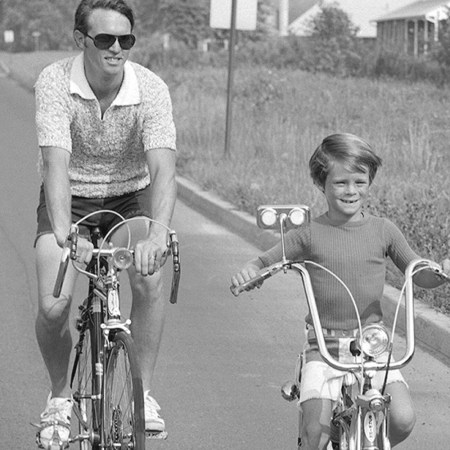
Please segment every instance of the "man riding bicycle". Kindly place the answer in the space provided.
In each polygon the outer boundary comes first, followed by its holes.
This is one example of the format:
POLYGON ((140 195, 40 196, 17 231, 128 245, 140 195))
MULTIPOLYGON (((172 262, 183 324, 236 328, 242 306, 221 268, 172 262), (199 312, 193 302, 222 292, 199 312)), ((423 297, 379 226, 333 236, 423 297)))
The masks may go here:
MULTIPOLYGON (((42 71, 36 84, 36 119, 38 142, 40 147, 39 168, 42 180, 38 210, 38 227, 35 245, 38 282, 39 306, 36 322, 36 334, 42 355, 50 376, 51 390, 45 410, 41 415, 40 439, 43 447, 56 431, 63 442, 68 440, 72 402, 68 379, 68 367, 72 344, 68 323, 69 312, 76 274, 70 266, 60 297, 55 299, 52 293, 61 254, 71 224, 90 212, 105 209, 113 210, 125 217, 148 216, 166 225, 170 224, 176 199, 175 162, 175 133, 170 96, 166 84, 156 75, 140 65, 128 61, 130 50, 135 43, 133 10, 123 0, 81 0, 75 14, 74 40, 83 53, 54 63, 42 71)), ((135 248, 135 264, 129 271, 132 294, 131 327, 142 369, 145 404, 146 431, 164 431, 164 420, 158 415, 159 405, 149 394, 163 327, 164 313, 160 270, 167 247, 167 231, 161 226, 153 224, 149 230, 139 230, 142 235, 135 248)), ((91 259, 93 247, 88 238, 90 232, 86 229, 78 242, 77 261, 86 263, 91 259)), ((95 215, 90 225, 106 232, 117 222, 116 217, 95 215)))

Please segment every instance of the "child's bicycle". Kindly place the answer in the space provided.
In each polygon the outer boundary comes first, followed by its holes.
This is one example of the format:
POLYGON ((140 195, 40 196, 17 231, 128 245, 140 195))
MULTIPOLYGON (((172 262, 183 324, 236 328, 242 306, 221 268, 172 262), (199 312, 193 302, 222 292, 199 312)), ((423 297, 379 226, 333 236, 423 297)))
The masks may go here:
MULTIPOLYGON (((382 324, 361 324, 356 304, 348 288, 333 273, 322 267, 343 284, 352 300, 358 319, 359 329, 355 339, 350 346, 350 350, 356 359, 351 363, 338 361, 328 352, 309 274, 304 265, 305 262, 318 266, 315 262, 307 261, 290 261, 285 258, 284 234, 287 229, 302 226, 310 218, 309 208, 302 205, 293 205, 275 206, 270 205, 258 207, 257 222, 260 228, 280 231, 283 256, 281 261, 261 270, 256 277, 237 287, 232 286, 231 291, 236 296, 277 273, 291 270, 300 275, 311 315, 320 354, 326 363, 333 368, 346 373, 342 389, 342 394, 334 410, 330 426, 331 432, 331 445, 333 449, 348 450, 391 450, 389 438, 389 406, 392 398, 384 391, 389 370, 402 368, 411 361, 415 350, 414 329, 413 276, 418 272, 425 269, 430 269, 449 282, 449 278, 436 263, 425 259, 414 260, 406 269, 404 286, 401 292, 391 332, 382 324), (394 334, 403 293, 405 298, 406 347, 402 356, 394 361, 392 357, 394 334), (377 371, 386 371, 382 390, 373 389, 372 380, 377 371)), ((290 401, 299 399, 301 376, 302 355, 297 362, 294 382, 288 382, 281 388, 283 398, 290 401)), ((301 414, 297 447, 301 448, 301 414)))
MULTIPOLYGON (((119 248, 112 246, 109 239, 114 231, 134 220, 154 221, 143 217, 126 219, 112 211, 102 210, 85 217, 71 227, 68 244, 63 251, 53 295, 59 297, 70 258, 76 270, 89 278, 88 296, 79 307, 79 314, 76 325, 79 337, 75 347, 75 354, 71 377, 71 387, 73 391, 73 412, 78 421, 78 434, 71 436, 68 443, 64 444, 56 432, 47 450, 61 450, 77 442, 81 450, 126 449, 145 450, 145 438, 144 401, 141 371, 134 344, 129 327, 131 321, 122 319, 120 311, 119 282, 119 273, 133 265, 134 252, 130 245, 131 236, 128 228, 128 246, 119 248), (102 238, 98 228, 91 231, 91 238, 95 248, 91 262, 84 270, 75 262, 78 236, 78 225, 93 215, 100 213, 109 213, 118 215, 122 221, 115 226, 102 238)), ((170 299, 171 304, 176 303, 181 269, 179 255, 178 241, 175 231, 167 229, 169 237, 168 252, 172 254, 173 272, 170 299)), ((151 438, 162 439, 167 438, 167 432, 161 432, 146 436, 151 438)), ((43 448, 38 430, 36 439, 39 447, 43 448)))

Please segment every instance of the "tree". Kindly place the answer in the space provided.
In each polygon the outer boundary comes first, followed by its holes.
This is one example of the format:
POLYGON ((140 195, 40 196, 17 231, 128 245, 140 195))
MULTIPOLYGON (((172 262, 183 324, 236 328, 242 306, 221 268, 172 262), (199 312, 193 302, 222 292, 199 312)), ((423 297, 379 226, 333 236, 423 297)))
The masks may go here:
POLYGON ((158 27, 160 19, 160 14, 161 4, 163 0, 127 0, 131 7, 132 6, 135 13, 136 27, 144 34, 151 33, 155 31, 158 27))
POLYGON ((351 74, 358 70, 361 59, 359 55, 357 34, 359 30, 351 21, 348 15, 342 10, 335 6, 331 5, 322 7, 321 12, 313 18, 310 26, 311 34, 310 38, 312 51, 311 56, 313 66, 319 71, 323 71, 339 75, 346 75, 351 74))
POLYGON ((32 34, 39 31, 39 48, 43 50, 53 49, 70 48, 72 44, 73 13, 78 0, 3 0, 3 14, 1 18, 1 28, 14 30, 15 37, 13 51, 25 51, 34 50, 37 42, 32 34))
MULTIPOLYGON (((432 51, 432 57, 437 61, 444 72, 448 72, 450 68, 450 20, 448 19, 440 22, 439 37, 438 41, 434 47, 432 51)), ((447 16, 450 17, 450 8, 447 8, 447 16)))
POLYGON ((208 37, 210 33, 209 24, 209 11, 205 6, 198 4, 193 4, 187 0, 166 0, 161 6, 161 31, 168 33, 176 40, 182 42, 190 48, 196 48, 199 41, 208 37))

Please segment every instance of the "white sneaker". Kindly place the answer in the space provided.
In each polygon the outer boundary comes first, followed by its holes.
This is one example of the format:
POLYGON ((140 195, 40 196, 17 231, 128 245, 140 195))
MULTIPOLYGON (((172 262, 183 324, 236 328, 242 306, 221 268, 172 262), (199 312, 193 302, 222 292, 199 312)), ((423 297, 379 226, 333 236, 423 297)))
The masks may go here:
POLYGON ((150 391, 146 391, 144 394, 145 421, 145 431, 150 433, 155 432, 159 433, 165 431, 165 424, 164 420, 160 417, 158 412, 161 408, 154 398, 150 395, 150 391))
POLYGON ((70 431, 70 423, 73 404, 73 400, 69 398, 61 398, 59 397, 51 398, 51 392, 48 397, 46 407, 40 418, 40 430, 38 434, 37 442, 40 448, 48 449, 53 448, 68 448, 70 431))

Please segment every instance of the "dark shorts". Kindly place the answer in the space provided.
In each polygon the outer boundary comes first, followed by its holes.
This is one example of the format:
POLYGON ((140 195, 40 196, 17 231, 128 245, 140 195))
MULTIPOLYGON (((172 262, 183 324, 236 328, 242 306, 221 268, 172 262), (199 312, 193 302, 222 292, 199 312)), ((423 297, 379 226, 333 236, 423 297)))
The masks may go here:
MULTIPOLYGON (((115 197, 101 198, 102 199, 72 196, 72 222, 75 223, 88 214, 97 211, 105 209, 115 211, 121 215, 126 219, 131 217, 142 216, 151 217, 149 212, 150 202, 150 185, 144 189, 134 192, 115 197)), ((99 227, 103 237, 113 227, 122 220, 121 218, 113 214, 102 213, 93 215, 85 221, 79 226, 80 234, 89 238, 92 228, 99 227)), ((41 184, 39 203, 37 210, 37 230, 35 244, 41 235, 48 234, 53 232, 47 210, 44 189, 41 184)))

